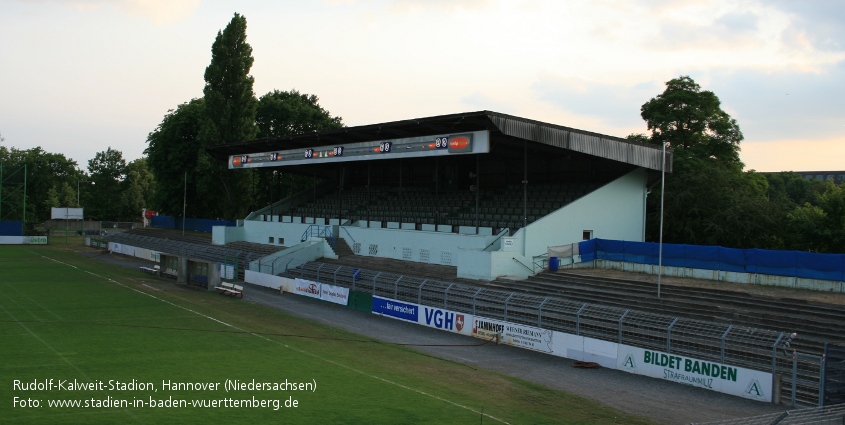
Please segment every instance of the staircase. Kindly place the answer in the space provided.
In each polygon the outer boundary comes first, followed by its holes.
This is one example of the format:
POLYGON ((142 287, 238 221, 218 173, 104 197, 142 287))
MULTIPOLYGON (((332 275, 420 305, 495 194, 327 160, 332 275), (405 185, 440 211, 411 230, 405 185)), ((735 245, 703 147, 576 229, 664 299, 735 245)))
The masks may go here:
POLYGON ((335 254, 340 258, 346 256, 354 255, 354 253, 345 239, 341 237, 337 238, 337 242, 335 250, 335 254))

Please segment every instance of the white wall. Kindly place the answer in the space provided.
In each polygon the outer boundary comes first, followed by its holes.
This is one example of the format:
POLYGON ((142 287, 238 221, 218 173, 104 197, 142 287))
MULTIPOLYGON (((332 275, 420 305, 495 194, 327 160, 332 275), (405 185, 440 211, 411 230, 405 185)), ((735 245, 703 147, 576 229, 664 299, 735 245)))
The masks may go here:
POLYGON ((225 245, 226 243, 242 241, 244 240, 244 227, 220 226, 212 226, 212 243, 218 245, 225 245))
POLYGON ((383 257, 446 265, 458 265, 459 251, 463 249, 477 250, 481 251, 497 238, 493 235, 462 235, 453 233, 396 229, 361 228, 356 226, 344 226, 336 237, 342 237, 352 246, 356 243, 361 243, 358 255, 383 257), (370 254, 370 245, 377 245, 377 251, 374 256, 370 254), (428 261, 424 260, 426 250, 428 254, 428 261), (410 254, 410 258, 406 258, 406 254, 410 254))
POLYGON ((529 225, 515 235, 524 237, 524 255, 529 258, 546 253, 549 246, 556 246, 581 241, 583 230, 593 230, 593 238, 599 238, 630 241, 642 241, 643 234, 642 229, 647 173, 644 169, 639 168, 529 225))

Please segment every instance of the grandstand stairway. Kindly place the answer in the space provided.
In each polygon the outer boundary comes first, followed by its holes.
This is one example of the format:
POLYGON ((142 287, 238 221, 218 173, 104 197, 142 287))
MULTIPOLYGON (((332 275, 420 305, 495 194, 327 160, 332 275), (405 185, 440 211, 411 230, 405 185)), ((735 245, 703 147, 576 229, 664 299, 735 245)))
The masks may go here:
POLYGON ((336 255, 339 257, 344 257, 354 255, 353 251, 346 240, 340 237, 335 240, 337 241, 336 246, 334 250, 336 255))

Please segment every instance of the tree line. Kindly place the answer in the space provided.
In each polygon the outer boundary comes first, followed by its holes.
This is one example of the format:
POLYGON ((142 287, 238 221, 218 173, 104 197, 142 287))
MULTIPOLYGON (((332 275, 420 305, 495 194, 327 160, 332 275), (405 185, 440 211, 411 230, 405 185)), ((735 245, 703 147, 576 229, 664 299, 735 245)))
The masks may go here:
POLYGON ((142 209, 154 191, 153 176, 147 167, 145 157, 127 163, 121 152, 110 147, 105 151, 96 153, 94 158, 88 161, 87 170, 78 169, 77 162, 59 153, 46 152, 40 147, 23 150, 12 147, 0 146, 0 178, 2 182, 0 189, 0 220, 15 221, 26 219, 25 229, 31 230, 50 218, 52 207, 84 207, 86 220, 140 221, 142 209))
MULTIPOLYGON (((739 158, 740 144, 744 137, 736 121, 720 108, 720 99, 712 92, 704 90, 687 75, 667 81, 665 91, 641 106, 641 114, 651 134, 632 134, 627 137, 632 141, 666 146, 673 151, 673 172, 665 179, 664 218, 664 242, 744 248, 785 249, 835 253, 845 252, 845 183, 838 185, 831 181, 807 180, 795 172, 767 173, 743 171, 744 165, 739 158)), ((647 240, 658 241, 660 229, 660 187, 656 185, 648 199, 647 240)))
MULTIPOLYGON (((27 164, 27 223, 29 227, 49 218, 50 206, 85 206, 86 217, 96 220, 137 221, 143 207, 180 217, 185 206, 187 217, 240 219, 250 212, 312 185, 310 178, 283 173, 280 169, 253 169, 230 172, 225 163, 210 158, 205 147, 340 128, 343 120, 322 108, 316 95, 274 90, 257 98, 253 90, 254 79, 249 73, 254 60, 251 47, 246 41, 246 18, 237 13, 212 43, 212 58, 204 74, 203 97, 191 99, 166 112, 160 124, 147 136, 145 157, 126 163, 121 152, 110 147, 89 160, 87 170, 78 169, 76 162, 38 148, 22 150, 0 146, 0 163, 7 172, 27 164)), ((809 181, 793 172, 771 173, 746 172, 739 156, 743 135, 736 120, 722 110, 719 98, 711 91, 703 90, 691 77, 683 76, 667 81, 665 91, 643 104, 640 111, 650 133, 628 135, 635 142, 665 146, 674 152, 673 172, 666 177, 663 233, 665 242, 745 248, 790 249, 820 252, 845 252, 845 187, 826 181, 809 181)), ((655 185, 648 199, 647 240, 657 241, 660 230, 660 185, 655 185)), ((14 219, 20 195, 4 176, 0 219, 14 219)))

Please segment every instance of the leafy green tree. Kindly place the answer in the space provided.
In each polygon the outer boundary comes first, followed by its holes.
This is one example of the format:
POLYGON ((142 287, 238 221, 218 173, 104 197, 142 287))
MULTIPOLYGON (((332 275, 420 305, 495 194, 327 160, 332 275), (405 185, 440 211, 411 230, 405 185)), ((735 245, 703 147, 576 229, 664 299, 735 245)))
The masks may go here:
MULTIPOLYGON (((76 162, 67 158, 63 154, 49 153, 38 147, 25 150, 0 146, 0 166, 2 164, 4 184, 0 208, 1 220, 21 220, 24 215, 24 194, 26 198, 26 219, 25 228, 30 231, 38 224, 50 218, 51 212, 50 208, 56 206, 69 206, 73 204, 59 205, 52 204, 57 198, 51 196, 51 188, 57 197, 63 185, 74 186, 81 173, 76 168, 76 162), (26 175, 26 194, 23 190, 24 170, 26 175)), ((65 201, 59 195, 58 202, 65 201)), ((73 201, 75 205, 75 196, 73 201)))
POLYGON ((703 159, 710 158, 718 160, 739 163, 739 144, 744 139, 737 122, 721 109, 718 97, 712 91, 702 91, 700 86, 687 75, 666 82, 666 91, 642 105, 641 114, 651 132, 651 141, 658 144, 667 143, 669 147, 674 148, 675 160, 691 159, 696 158, 703 159))
POLYGON ((154 189, 154 179, 152 174, 147 167, 145 158, 139 158, 127 164, 126 178, 124 181, 121 203, 122 211, 121 216, 123 220, 140 221, 142 210, 147 207, 149 200, 153 197, 154 189))
MULTIPOLYGON (((767 199, 768 181, 758 173, 744 173, 739 158, 740 142, 744 139, 736 121, 721 109, 718 97, 710 91, 705 91, 688 76, 682 76, 666 83, 665 91, 644 104, 641 109, 641 116, 646 122, 651 135, 630 135, 629 139, 641 142, 659 144, 664 143, 674 152, 673 171, 666 179, 664 230, 664 241, 668 242, 737 247, 776 247, 784 245, 782 235, 768 230, 777 226, 777 214, 767 199)), ((650 240, 657 240, 659 231, 659 204, 660 194, 650 196, 647 235, 650 240)))
POLYGON ((265 138, 281 137, 315 131, 324 131, 343 127, 342 118, 338 116, 332 117, 330 113, 319 104, 319 99, 316 95, 300 93, 296 90, 286 91, 273 90, 262 96, 258 101, 256 120, 259 131, 258 138, 265 138))
POLYGON ((838 186, 831 182, 824 182, 824 190, 815 196, 814 203, 806 203, 797 207, 787 215, 790 234, 794 236, 794 245, 798 248, 817 252, 838 253, 845 253, 845 188, 842 184, 838 186))
MULTIPOLYGON (((338 116, 331 116, 330 112, 319 105, 319 99, 316 95, 300 93, 296 90, 286 91, 274 90, 262 96, 258 102, 256 121, 259 131, 258 138, 276 138, 315 131, 324 131, 343 127, 342 118, 338 116)), ((312 178, 304 176, 283 173, 284 168, 254 170, 254 202, 256 206, 268 205, 296 191, 301 190, 313 184, 312 178)))
POLYGON ((96 220, 119 221, 123 219, 121 202, 127 168, 126 162, 122 155, 122 152, 108 147, 106 151, 97 152, 94 158, 88 161, 88 170, 91 180, 94 184, 85 192, 89 194, 86 200, 86 217, 96 220))
POLYGON ((148 206, 165 215, 182 216, 186 172, 188 177, 187 194, 189 201, 187 215, 193 217, 208 217, 199 208, 197 196, 197 176, 198 160, 201 156, 206 155, 197 139, 204 119, 204 99, 193 99, 169 111, 155 130, 148 135, 147 140, 148 146, 144 152, 147 156, 147 166, 154 176, 154 191, 148 195, 151 202, 148 206))
MULTIPOLYGON (((236 13, 224 30, 219 31, 212 47, 212 57, 210 65, 206 68, 204 93, 205 105, 205 118, 199 134, 199 140, 203 146, 209 146, 242 142, 254 139, 257 134, 255 122, 257 103, 253 89, 254 78, 249 73, 253 63, 252 48, 246 41, 246 18, 236 13)), ((229 172, 227 164, 213 160, 206 153, 198 157, 197 194, 199 198, 217 200, 202 214, 231 219, 242 218, 252 205, 249 199, 250 191, 251 171, 229 172)))

